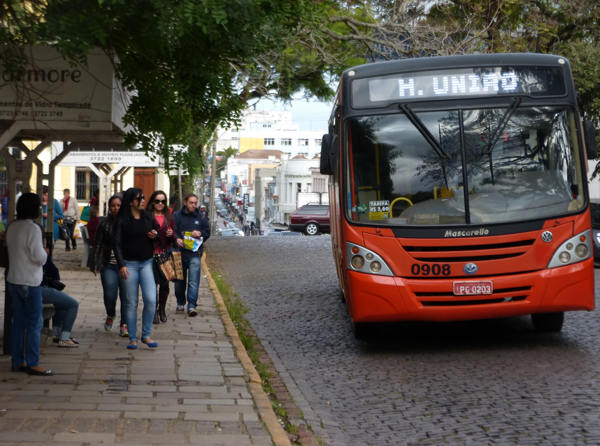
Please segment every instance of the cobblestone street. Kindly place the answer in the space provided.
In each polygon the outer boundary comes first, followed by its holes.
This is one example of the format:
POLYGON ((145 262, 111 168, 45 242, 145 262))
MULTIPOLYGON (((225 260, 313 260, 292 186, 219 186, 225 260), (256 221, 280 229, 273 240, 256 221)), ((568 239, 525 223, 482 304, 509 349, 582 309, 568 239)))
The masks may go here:
POLYGON ((247 316, 277 367, 293 397, 316 434, 328 445, 383 445, 444 444, 553 445, 600 444, 600 403, 596 400, 600 391, 600 311, 566 313, 564 330, 559 334, 541 334, 534 331, 529 317, 498 320, 438 324, 430 323, 403 323, 382 327, 374 341, 358 341, 353 338, 346 306, 340 301, 329 236, 313 237, 215 237, 207 248, 208 262, 221 271, 250 309, 247 316))

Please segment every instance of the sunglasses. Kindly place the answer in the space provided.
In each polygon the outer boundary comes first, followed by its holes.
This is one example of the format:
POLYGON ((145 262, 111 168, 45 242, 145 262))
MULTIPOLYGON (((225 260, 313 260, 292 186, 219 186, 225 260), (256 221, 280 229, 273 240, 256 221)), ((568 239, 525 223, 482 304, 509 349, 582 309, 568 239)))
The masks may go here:
POLYGON ((154 204, 166 204, 167 200, 166 199, 162 200, 155 199, 154 202, 154 204))
POLYGON ((135 196, 135 200, 141 201, 145 199, 145 196, 144 195, 140 195, 136 197, 135 196))

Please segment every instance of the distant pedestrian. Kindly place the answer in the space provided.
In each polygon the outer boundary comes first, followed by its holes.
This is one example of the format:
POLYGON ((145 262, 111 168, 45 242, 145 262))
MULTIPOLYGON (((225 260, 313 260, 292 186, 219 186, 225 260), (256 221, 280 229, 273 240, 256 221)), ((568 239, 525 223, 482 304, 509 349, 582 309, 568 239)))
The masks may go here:
POLYGON ((93 196, 89 204, 90 208, 99 205, 99 191, 100 190, 96 189, 93 194, 93 196))
POLYGON ((100 222, 99 216, 98 207, 92 205, 90 208, 89 220, 87 224, 87 228, 89 240, 90 248, 93 248, 95 240, 95 236, 98 226, 100 222))
POLYGON ((12 371, 19 372, 24 371, 32 375, 49 376, 53 375, 52 371, 40 366, 39 359, 40 333, 43 326, 41 284, 43 277, 43 266, 47 259, 48 250, 44 248, 42 241, 43 234, 40 227, 34 222, 40 215, 41 200, 38 195, 31 193, 25 193, 20 198, 16 205, 17 219, 7 228, 6 241, 9 259, 9 265, 7 277, 7 283, 13 306, 13 316, 11 336, 12 371))
MULTIPOLYGON (((165 192, 158 190, 153 193, 146 208, 147 211, 152 213, 157 224, 159 237, 155 239, 154 252, 159 253, 164 250, 170 253, 172 250, 172 244, 176 241, 175 230, 175 222, 168 209, 166 196, 165 192)), ((158 284, 158 303, 153 322, 155 324, 163 323, 167 322, 166 310, 166 306, 169 294, 170 282, 166 281, 167 282, 158 284)))
POLYGON ((130 342, 127 349, 137 349, 138 338, 137 333, 137 314, 139 299, 139 291, 141 287, 143 304, 142 319, 142 331, 141 342, 155 349, 159 344, 151 340, 152 324, 156 310, 156 286, 153 269, 154 240, 158 235, 156 228, 156 222, 153 215, 144 209, 145 198, 140 188, 129 188, 125 193, 113 228, 114 244, 114 250, 119 270, 120 280, 126 286, 127 298, 126 311, 130 342))
MULTIPOLYGON (((64 218, 60 203, 58 200, 54 199, 53 236, 53 242, 55 243, 60 237, 58 221, 64 218)), ((48 186, 44 185, 42 192, 42 227, 46 230, 47 219, 48 199, 48 186)))
POLYGON ((205 215, 208 220, 209 220, 209 216, 206 212, 206 208, 205 205, 203 205, 200 207, 200 211, 205 215))
POLYGON ((183 280, 175 280, 175 293, 177 301, 177 305, 176 312, 183 312, 186 302, 186 284, 187 286, 187 312, 188 316, 193 317, 197 315, 196 306, 197 306, 198 290, 200 282, 201 261, 204 245, 210 236, 210 225, 204 213, 197 209, 198 199, 196 195, 191 193, 185 196, 183 203, 183 208, 174 214, 177 240, 177 245, 182 254, 183 280), (184 248, 184 237, 186 236, 198 239, 202 236, 202 243, 196 252, 188 249, 184 248))
POLYGON ((120 298, 120 320, 119 324, 121 337, 126 337, 129 335, 126 321, 126 304, 127 300, 126 287, 119 278, 119 271, 114 251, 114 246, 113 227, 122 201, 120 196, 114 196, 109 199, 108 203, 110 214, 101 220, 95 233, 94 241, 93 260, 91 269, 96 276, 100 273, 103 291, 104 306, 107 314, 104 326, 105 331, 111 331, 113 327, 116 314, 116 309, 117 299, 120 298))
POLYGON ((71 251, 71 244, 74 251, 77 247, 76 239, 74 237, 74 233, 77 222, 79 219, 79 205, 75 197, 71 197, 69 188, 63 190, 64 197, 60 202, 63 211, 65 224, 67 225, 70 237, 66 241, 66 251, 71 251))

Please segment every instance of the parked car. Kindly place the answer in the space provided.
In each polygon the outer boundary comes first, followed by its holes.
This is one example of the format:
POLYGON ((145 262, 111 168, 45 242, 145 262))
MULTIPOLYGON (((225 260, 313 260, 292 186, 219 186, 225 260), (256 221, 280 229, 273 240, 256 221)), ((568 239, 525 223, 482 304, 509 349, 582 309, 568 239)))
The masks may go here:
POLYGON ((229 228, 223 229, 219 228, 218 231, 220 236, 244 236, 244 232, 239 229, 240 228, 234 227, 233 228, 229 228))
POLYGON ((592 226, 594 249, 594 260, 596 265, 600 265, 600 204, 591 203, 591 212, 592 226))
POLYGON ((329 205, 307 204, 294 211, 290 216, 290 231, 299 232, 312 236, 324 232, 329 234, 330 228, 330 222, 329 205))

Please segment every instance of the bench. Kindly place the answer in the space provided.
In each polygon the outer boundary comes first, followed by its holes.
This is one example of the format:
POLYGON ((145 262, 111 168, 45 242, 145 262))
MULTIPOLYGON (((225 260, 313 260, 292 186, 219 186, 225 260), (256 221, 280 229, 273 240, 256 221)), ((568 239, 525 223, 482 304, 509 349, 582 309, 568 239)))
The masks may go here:
POLYGON ((42 316, 44 321, 40 337, 40 344, 52 343, 52 330, 50 327, 50 319, 54 316, 56 312, 53 304, 43 304, 42 316))

